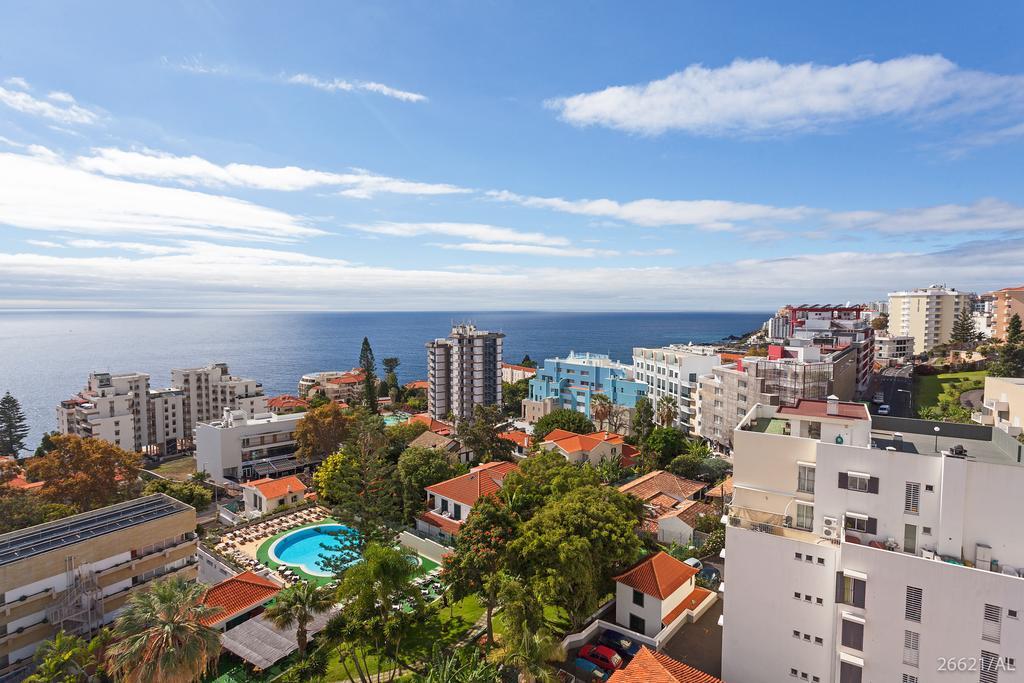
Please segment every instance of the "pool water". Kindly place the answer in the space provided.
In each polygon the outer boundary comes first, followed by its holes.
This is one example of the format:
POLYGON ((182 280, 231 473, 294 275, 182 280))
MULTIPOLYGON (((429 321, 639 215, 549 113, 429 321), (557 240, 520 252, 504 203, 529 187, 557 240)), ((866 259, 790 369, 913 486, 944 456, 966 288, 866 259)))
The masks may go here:
POLYGON ((346 567, 359 561, 360 556, 355 547, 357 533, 348 527, 338 524, 325 524, 296 530, 283 536, 273 543, 269 550, 269 558, 278 563, 298 568, 310 575, 324 577, 333 576, 333 572, 324 565, 323 556, 341 557, 346 567))
POLYGON ((410 414, 400 411, 396 411, 393 413, 383 417, 386 426, 392 426, 406 422, 411 416, 410 414))

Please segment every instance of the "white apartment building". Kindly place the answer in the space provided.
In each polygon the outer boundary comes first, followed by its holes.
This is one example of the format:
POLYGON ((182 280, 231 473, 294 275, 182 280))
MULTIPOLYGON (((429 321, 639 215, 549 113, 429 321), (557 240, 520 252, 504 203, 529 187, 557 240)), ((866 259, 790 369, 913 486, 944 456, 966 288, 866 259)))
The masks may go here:
POLYGON ((57 410, 57 423, 59 433, 103 439, 125 450, 163 455, 176 452, 179 440, 185 437, 184 393, 174 389, 151 390, 149 386, 150 376, 144 373, 90 373, 86 387, 72 398, 62 401, 57 410))
POLYGON ((433 419, 444 420, 451 414, 458 419, 471 419, 476 405, 491 405, 500 404, 502 399, 502 349, 504 333, 479 330, 473 324, 461 324, 452 327, 449 337, 432 340, 426 344, 428 357, 428 413, 433 419))
POLYGON ((863 404, 803 400, 790 407, 755 405, 734 434, 734 497, 727 513, 722 679, 734 683, 804 682, 825 683, 964 681, 994 683, 1024 679, 1016 669, 1024 653, 1024 528, 1021 524, 1024 446, 1000 431, 985 427, 871 416, 863 404))
POLYGON ((215 363, 204 367, 185 369, 175 369, 171 371, 172 386, 185 392, 185 411, 186 436, 190 437, 194 434, 197 423, 210 421, 218 419, 224 410, 241 410, 250 417, 266 412, 266 398, 261 384, 254 380, 232 376, 226 363, 215 363))
POLYGON ((675 344, 665 347, 657 348, 633 347, 633 372, 635 380, 648 383, 648 397, 655 408, 661 396, 669 396, 675 399, 680 409, 676 425, 687 434, 697 433, 698 393, 699 378, 711 372, 712 368, 721 365, 721 355, 717 348, 709 346, 698 346, 690 344, 675 344))
POLYGON ((992 426, 1001 430, 1013 437, 1019 437, 1024 431, 1024 378, 1010 378, 986 377, 985 380, 982 409, 972 414, 972 420, 980 424, 992 426))
POLYGON ((311 462, 299 462, 294 455, 296 449, 295 430, 305 413, 281 414, 262 413, 250 418, 244 411, 224 409, 222 419, 215 421, 197 423, 195 437, 197 471, 207 471, 215 482, 222 483, 228 480, 240 481, 293 474, 315 464, 311 462))
POLYGON ((963 308, 971 309, 974 294, 959 291, 940 284, 934 284, 928 287, 907 291, 893 292, 889 294, 889 332, 894 335, 915 337, 914 354, 929 352, 937 344, 944 344, 950 341, 954 323, 963 308))
POLYGON ((882 363, 901 362, 905 360, 910 356, 914 354, 914 336, 875 336, 875 359, 882 363))

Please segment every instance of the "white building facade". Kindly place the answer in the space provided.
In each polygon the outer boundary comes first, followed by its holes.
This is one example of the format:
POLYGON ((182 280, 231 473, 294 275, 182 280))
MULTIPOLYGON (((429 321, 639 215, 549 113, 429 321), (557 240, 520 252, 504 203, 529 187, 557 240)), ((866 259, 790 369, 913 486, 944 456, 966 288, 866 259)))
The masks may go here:
POLYGON ((902 362, 914 354, 914 337, 908 336, 875 336, 875 354, 876 360, 883 364, 887 364, 897 362, 902 362))
POLYGON ((925 288, 889 293, 889 317, 888 328, 891 335, 910 336, 915 339, 914 354, 920 354, 929 351, 936 345, 948 343, 951 338, 954 321, 963 309, 971 310, 974 295, 941 285, 935 284, 925 288))
POLYGON ((452 414, 458 419, 468 419, 472 417, 476 405, 499 405, 502 400, 502 351, 503 333, 478 330, 472 323, 453 326, 449 337, 432 340, 426 344, 428 356, 428 414, 435 419, 443 420, 452 414))
POLYGON ((676 344, 667 347, 653 348, 633 347, 633 373, 636 381, 648 383, 648 397, 655 408, 662 396, 670 396, 676 400, 679 410, 676 425, 687 434, 697 433, 698 391, 699 378, 711 372, 712 368, 721 365, 721 356, 717 347, 676 344))
POLYGON ((294 455, 296 448, 295 433, 298 423, 304 418, 304 413, 281 414, 261 413, 250 419, 243 410, 225 410, 220 420, 197 423, 195 438, 197 471, 207 471, 213 480, 221 484, 227 480, 242 481, 255 478, 292 474, 317 463, 298 462, 294 455))
POLYGON ((218 419, 224 410, 241 410, 250 417, 266 412, 266 398, 261 384, 255 380, 232 376, 226 363, 215 363, 204 367, 185 369, 175 369, 171 371, 171 383, 174 388, 182 390, 185 396, 184 410, 187 436, 192 436, 198 422, 207 422, 218 419))

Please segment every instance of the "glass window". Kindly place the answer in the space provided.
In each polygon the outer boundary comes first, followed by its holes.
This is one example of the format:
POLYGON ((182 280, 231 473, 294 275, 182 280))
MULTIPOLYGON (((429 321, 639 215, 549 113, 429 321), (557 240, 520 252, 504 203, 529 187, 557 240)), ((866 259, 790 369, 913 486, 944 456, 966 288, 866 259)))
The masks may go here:
POLYGON ((816 468, 812 466, 798 465, 798 482, 797 491, 812 494, 814 493, 815 477, 816 468))
POLYGON ((848 489, 854 491, 867 492, 869 489, 869 478, 863 476, 852 474, 848 474, 848 489))
POLYGON ((813 529, 813 505, 809 505, 798 503, 796 506, 796 522, 795 526, 800 529, 809 530, 813 529))
POLYGON ((632 599, 634 605, 640 606, 644 606, 644 593, 637 590, 633 590, 633 594, 632 599))

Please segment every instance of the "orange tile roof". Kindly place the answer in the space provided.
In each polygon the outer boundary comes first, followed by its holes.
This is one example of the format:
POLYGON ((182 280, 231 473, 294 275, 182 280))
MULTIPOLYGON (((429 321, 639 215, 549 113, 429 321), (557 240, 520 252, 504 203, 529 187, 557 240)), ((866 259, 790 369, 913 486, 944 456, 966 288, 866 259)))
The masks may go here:
POLYGON ((546 442, 556 441, 565 438, 575 436, 579 436, 577 433, 557 428, 547 434, 544 438, 546 442))
POLYGON ((502 363, 500 367, 526 372, 532 374, 536 374, 537 370, 534 368, 527 366, 506 363, 502 363))
POLYGON ((518 469, 516 464, 502 461, 497 461, 476 466, 467 474, 426 487, 426 491, 472 507, 480 497, 496 493, 501 487, 502 481, 508 473, 518 469))
POLYGON ((271 580, 260 576, 249 570, 210 587, 203 598, 203 605, 222 608, 218 612, 202 620, 203 624, 209 626, 230 619, 270 600, 282 590, 282 586, 271 580))
POLYGON ((720 508, 700 501, 689 501, 682 507, 668 511, 660 517, 674 517, 679 519, 692 528, 696 528, 698 520, 701 515, 708 515, 716 517, 720 516, 720 508))
POLYGON ((508 432, 503 432, 498 435, 499 437, 513 442, 523 448, 529 448, 531 441, 530 436, 524 432, 516 431, 506 431, 508 432))
POLYGON ((403 388, 410 389, 424 389, 424 390, 429 388, 429 382, 426 380, 415 380, 417 381, 412 381, 405 384, 403 388))
POLYGON ((267 407, 272 409, 276 408, 281 409, 306 408, 309 404, 307 400, 302 399, 296 396, 286 394, 273 397, 266 400, 267 407))
POLYGON ((358 369, 353 369, 338 377, 332 378, 327 380, 327 383, 334 384, 346 384, 346 385, 362 383, 366 378, 365 373, 358 369))
POLYGON ((722 495, 731 496, 733 493, 733 477, 730 475, 720 484, 709 490, 706 494, 707 497, 716 498, 724 496, 722 495))
POLYGON ((615 444, 624 444, 625 438, 622 434, 615 433, 607 431, 596 431, 587 435, 596 438, 602 441, 606 441, 615 444))
POLYGON ((720 679, 691 667, 676 660, 663 653, 654 651, 642 645, 639 653, 624 667, 614 672, 607 683, 722 683, 720 679))
POLYGON ((406 423, 421 423, 426 424, 429 431, 446 436, 452 433, 453 429, 452 426, 446 423, 432 418, 426 413, 418 413, 410 417, 406 423))
POLYGON ((303 483, 297 476, 292 475, 276 479, 266 478, 245 482, 242 486, 256 488, 267 499, 282 497, 290 493, 304 493, 307 487, 303 483))
POLYGON ((416 516, 421 520, 430 525, 434 526, 451 535, 456 536, 461 525, 456 521, 437 514, 432 511, 426 511, 416 516))
POLYGON ((697 574, 698 570, 661 551, 646 558, 624 573, 613 577, 615 581, 631 587, 653 597, 662 600, 668 597, 682 586, 691 578, 697 574))
POLYGON ((682 612, 688 609, 695 611, 711 594, 710 590, 699 587, 695 587, 686 597, 681 600, 679 604, 675 607, 663 618, 662 623, 667 626, 677 619, 682 612))
POLYGON ((29 482, 23 474, 19 474, 6 483, 9 487, 29 491, 36 490, 43 487, 46 481, 29 482))
POLYGON ((662 470, 655 470, 630 482, 619 487, 620 492, 628 493, 647 502, 660 495, 666 495, 680 501, 690 498, 706 487, 704 483, 683 478, 662 470))
POLYGON ((549 438, 547 442, 552 443, 567 453, 588 452, 601 444, 600 440, 584 435, 573 434, 573 435, 558 439, 553 441, 549 438))

